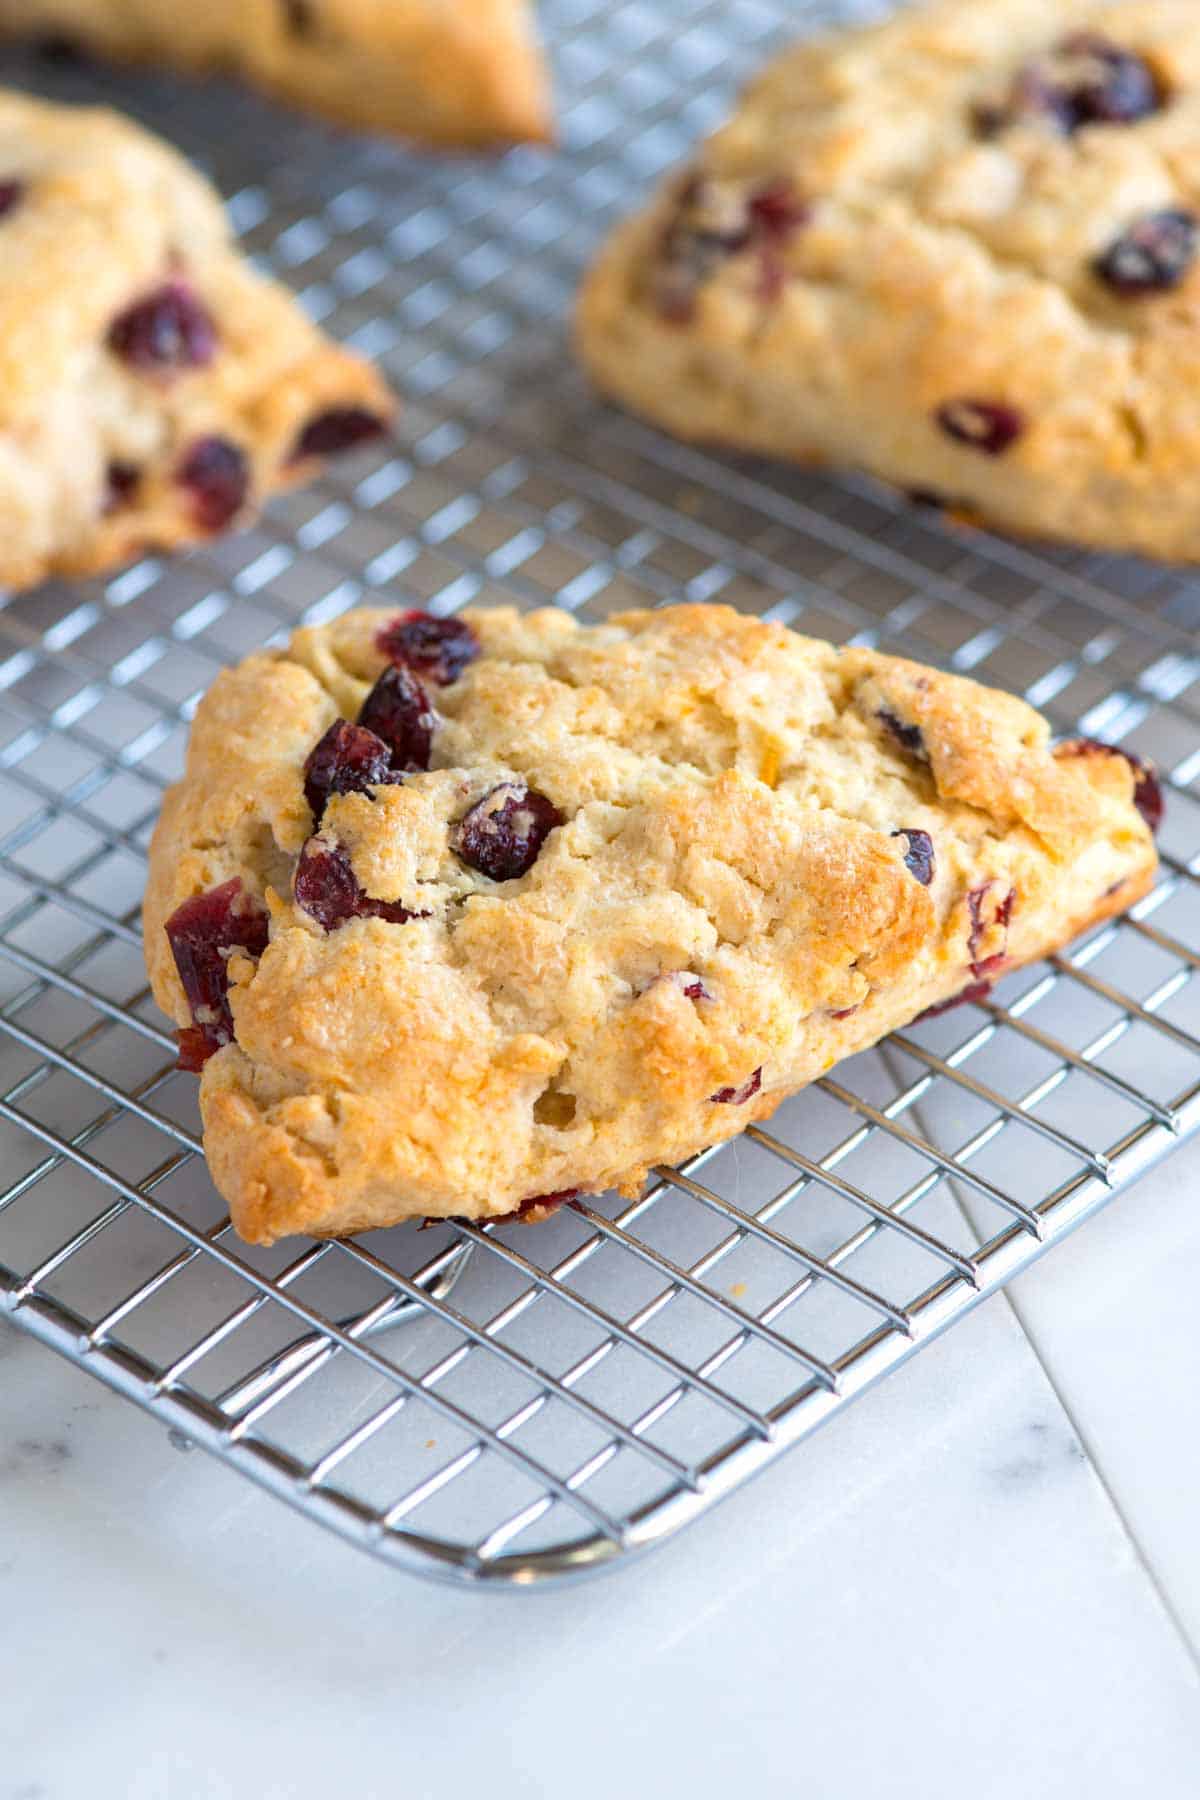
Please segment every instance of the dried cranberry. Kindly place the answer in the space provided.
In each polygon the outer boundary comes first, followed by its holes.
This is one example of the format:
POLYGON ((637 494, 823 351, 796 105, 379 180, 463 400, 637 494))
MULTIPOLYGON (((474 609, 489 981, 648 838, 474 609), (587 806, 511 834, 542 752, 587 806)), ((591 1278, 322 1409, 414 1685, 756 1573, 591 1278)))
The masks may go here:
POLYGON ((178 1029, 176 1035, 178 1048, 177 1067, 184 1072, 199 1073, 208 1059, 220 1045, 211 1041, 207 1029, 203 1027, 191 1026, 178 1029))
POLYGON ((1098 33, 1079 31, 1062 40, 1049 69, 1052 79, 1057 74, 1058 87, 1069 110, 1069 131, 1091 123, 1112 124, 1133 124, 1161 109, 1164 96, 1152 68, 1144 58, 1111 42, 1098 33))
POLYGON ((1122 757, 1132 769, 1135 782, 1133 797, 1134 805, 1152 833, 1157 833, 1163 820, 1165 804, 1160 781, 1153 764, 1125 748, 1093 739, 1068 740, 1057 747, 1056 755, 1063 756, 1115 755, 1122 757))
POLYGON ((1026 64, 1017 74, 1005 102, 977 107, 974 123, 986 137, 1022 120, 1042 119, 1067 136, 1090 124, 1133 124, 1161 109, 1166 96, 1152 68, 1142 56, 1117 46, 1099 34, 1081 30, 1061 40, 1050 55, 1026 64))
POLYGON ((692 976, 685 972, 678 972, 672 977, 680 987, 684 997, 695 1002, 711 1001, 712 996, 701 978, 692 976))
POLYGON ((327 931, 335 930, 354 918, 372 917, 399 924, 426 915, 409 910, 398 903, 382 901, 366 894, 355 875, 347 852, 339 845, 314 835, 304 846, 295 873, 293 888, 295 903, 327 931))
POLYGON ((331 726, 311 752, 304 767, 304 793, 318 827, 331 794, 366 793, 374 786, 399 783, 403 776, 392 767, 392 754, 388 746, 372 731, 339 719, 331 726))
POLYGON ((991 995, 991 983, 985 980, 970 983, 952 997, 942 1002, 930 1006, 917 1015, 913 1022, 918 1023, 941 1015, 967 1002, 979 1003, 991 995))
POLYGON ((89 51, 84 45, 64 32, 47 31, 36 36, 33 41, 34 54, 51 66, 76 67, 89 64, 92 59, 89 51))
POLYGON ((360 710, 358 725, 372 732, 390 748, 393 769, 421 771, 429 769, 435 718, 425 690, 406 667, 394 666, 382 672, 360 710))
POLYGON ((245 503, 249 487, 249 466, 244 453, 236 444, 217 436, 209 436, 195 441, 186 453, 177 470, 177 481, 190 490, 193 516, 197 525, 205 531, 219 531, 229 524, 245 503))
POLYGON ((442 618, 417 610, 410 610, 391 621, 379 632, 375 640, 377 648, 395 664, 405 666, 440 686, 455 682, 467 666, 479 657, 481 648, 477 634, 467 621, 456 617, 442 618))
MULTIPOLYGON (((986 926, 982 910, 985 897, 995 884, 989 881, 969 891, 967 897, 970 922, 968 953, 972 975, 978 977, 998 971, 1007 960, 1006 950, 977 959, 986 926)), ((1010 888, 996 909, 994 923, 1007 932, 1016 898, 1015 890, 1010 888)))
POLYGON ((807 222, 811 209, 786 178, 773 179, 749 190, 731 191, 727 185, 694 174, 681 190, 674 215, 663 234, 654 282, 654 299, 660 315, 671 323, 686 323, 693 316, 696 294, 726 260, 747 250, 756 250, 760 258, 759 289, 763 300, 776 298, 786 273, 778 254, 789 238, 807 222))
POLYGON ((1024 416, 1015 408, 1007 404, 969 397, 949 399, 937 408, 935 415, 938 425, 948 436, 986 455, 995 456, 1004 452, 1021 436, 1025 428, 1024 416))
POLYGON ((747 209, 752 225, 769 236, 785 239, 808 222, 811 215, 811 206, 799 196, 789 179, 781 177, 762 185, 750 193, 747 209))
POLYGON ((140 471, 136 465, 116 459, 108 464, 105 473, 105 492, 102 510, 105 515, 118 510, 130 501, 140 481, 140 471))
POLYGON ((565 821, 561 812, 546 795, 519 782, 501 782, 469 810, 452 833, 450 845, 464 862, 495 881, 506 881, 524 876, 535 863, 549 833, 565 821))
POLYGON ((25 183, 18 179, 0 180, 0 219, 14 209, 25 191, 25 183))
POLYGON ((1142 215, 1095 260, 1093 268, 1099 278, 1122 296, 1138 296, 1173 289, 1181 283, 1195 259, 1199 221, 1193 213, 1180 209, 1167 209, 1142 215))
POLYGON ((928 761, 928 754, 920 727, 915 724, 906 723, 894 712, 890 708, 882 707, 877 710, 876 716, 887 731, 905 751, 922 761, 928 761))
POLYGON ((564 1205, 577 1198, 581 1191, 577 1187, 537 1196, 530 1197, 520 1203, 518 1207, 506 1214, 489 1216, 486 1222, 496 1224, 518 1223, 535 1224, 543 1222, 555 1213, 564 1205))
POLYGON ((831 1011, 830 1016, 833 1019, 840 1022, 856 1013, 860 1008, 860 1003, 843 1009, 831 1011))
POLYGON ((741 1086, 720 1088, 709 1097, 711 1103, 741 1105, 750 1100, 761 1089, 762 1069, 760 1065, 741 1086))
POLYGON ((920 884, 927 886, 931 884, 935 869, 935 853, 932 839, 929 833, 921 829, 903 828, 892 833, 892 837, 905 837, 908 847, 904 856, 906 866, 920 884))
POLYGON ((1135 778, 1133 801, 1135 807, 1152 833, 1156 835, 1163 821, 1165 805, 1160 782, 1154 767, 1126 751, 1122 752, 1133 769, 1135 778))
POLYGON ((193 1027, 181 1037, 181 1066, 193 1069, 234 1037, 233 1022, 228 1000, 228 954, 239 949, 254 957, 261 956, 268 943, 268 916, 261 902, 245 889, 240 879, 236 878, 182 903, 164 924, 180 980, 192 1012, 193 1027))
POLYGON ((347 407, 330 409, 314 417, 299 434, 291 460, 335 454, 381 435, 384 430, 384 422, 375 414, 363 408, 347 407))
POLYGON ((313 33, 315 25, 314 9, 311 0, 282 0, 282 5, 286 27, 292 35, 302 38, 308 37, 313 33))
POLYGON ((205 366, 212 361, 217 345, 217 333, 211 314, 186 283, 175 279, 123 311, 111 324, 107 339, 108 347, 131 366, 142 371, 175 371, 205 366))

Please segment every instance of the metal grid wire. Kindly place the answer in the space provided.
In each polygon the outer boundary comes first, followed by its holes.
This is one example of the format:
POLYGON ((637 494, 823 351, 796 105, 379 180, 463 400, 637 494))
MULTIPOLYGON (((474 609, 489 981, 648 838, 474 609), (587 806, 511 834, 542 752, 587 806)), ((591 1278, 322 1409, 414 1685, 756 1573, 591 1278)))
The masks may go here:
POLYGON ((252 253, 288 281, 331 330, 380 359, 408 400, 399 443, 339 466, 321 487, 280 501, 257 529, 184 558, 145 561, 104 584, 47 587, 0 607, 0 1297, 11 1319, 318 1520, 403 1567, 478 1582, 528 1582, 600 1567, 667 1536, 772 1459, 1034 1257, 1200 1122, 1200 581, 1174 570, 999 542, 911 508, 880 488, 686 450, 593 401, 571 364, 564 325, 578 272, 608 221, 719 118, 735 85, 786 36, 841 9, 782 0, 547 0, 543 15, 558 73, 567 149, 489 163, 415 158, 275 112, 249 95, 9 56, 6 77, 66 99, 105 97, 142 116, 214 170, 252 253), (782 1106, 770 1125, 654 1179, 636 1202, 587 1201, 540 1227, 399 1229, 351 1242, 248 1250, 234 1238, 199 1155, 195 1091, 145 990, 137 921, 146 840, 197 699, 223 662, 362 601, 452 609, 479 596, 569 607, 595 619, 629 604, 716 597, 819 634, 928 658, 1026 694, 1063 728, 1119 740, 1156 759, 1171 780, 1162 880, 1131 916, 1002 985, 993 999, 909 1029, 782 1106))

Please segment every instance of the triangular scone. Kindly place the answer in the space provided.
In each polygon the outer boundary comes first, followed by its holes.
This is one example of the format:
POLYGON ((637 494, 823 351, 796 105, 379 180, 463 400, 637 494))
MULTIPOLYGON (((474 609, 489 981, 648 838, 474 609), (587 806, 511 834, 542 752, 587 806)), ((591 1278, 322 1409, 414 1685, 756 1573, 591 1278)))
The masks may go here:
POLYGON ((51 573, 100 573, 144 551, 202 539, 248 518, 267 494, 311 476, 321 456, 380 432, 393 407, 384 382, 368 364, 324 338, 285 290, 255 273, 235 248, 216 192, 170 148, 115 113, 55 106, 0 92, 0 587, 29 585, 51 573))
POLYGON ((169 793, 151 848, 144 937, 154 995, 180 1027, 184 1066, 198 1067, 209 1166, 243 1237, 266 1244, 287 1233, 340 1234, 416 1216, 536 1214, 571 1190, 634 1189, 650 1165, 683 1157, 769 1115, 784 1096, 915 1016, 1050 950, 1141 896, 1153 879, 1158 790, 1150 771, 1099 744, 1050 745, 1047 724, 1020 700, 904 661, 808 639, 722 606, 688 605, 622 615, 589 629, 562 611, 473 610, 452 621, 364 611, 297 633, 286 650, 256 655, 220 677, 196 713, 184 779, 169 793))
POLYGON ((790 458, 862 467, 904 488, 1014 532, 1188 560, 1200 557, 1200 9, 1195 0, 941 0, 904 8, 883 25, 800 47, 773 64, 747 92, 735 114, 641 216, 616 231, 582 293, 578 343, 600 387, 676 434, 790 458))
POLYGON ((551 136, 549 84, 537 40, 531 0, 202 0, 201 4, 170 4, 168 0, 0 0, 0 32, 11 36, 50 35, 112 58, 159 62, 193 71, 235 71, 278 97, 359 129, 386 131, 414 141, 446 146, 491 145, 551 136))

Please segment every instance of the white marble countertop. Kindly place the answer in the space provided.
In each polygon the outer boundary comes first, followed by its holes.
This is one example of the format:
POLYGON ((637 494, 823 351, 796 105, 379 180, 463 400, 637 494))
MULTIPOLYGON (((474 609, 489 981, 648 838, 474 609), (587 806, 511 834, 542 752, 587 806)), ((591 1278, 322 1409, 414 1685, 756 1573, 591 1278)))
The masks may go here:
POLYGON ((1196 1296, 1200 1288, 1200 1144, 1183 1149, 1017 1283, 978 1310, 751 1487, 653 1557, 580 1588, 520 1595, 455 1592, 417 1582, 367 1560, 198 1452, 180 1454, 155 1423, 8 1326, 0 1329, 0 1716, 6 1727, 1 1800, 257 1800, 310 1795, 673 1796, 800 1792, 835 1800, 871 1795, 1192 1800, 1200 1790, 1200 1401, 1196 1376, 1196 1296))

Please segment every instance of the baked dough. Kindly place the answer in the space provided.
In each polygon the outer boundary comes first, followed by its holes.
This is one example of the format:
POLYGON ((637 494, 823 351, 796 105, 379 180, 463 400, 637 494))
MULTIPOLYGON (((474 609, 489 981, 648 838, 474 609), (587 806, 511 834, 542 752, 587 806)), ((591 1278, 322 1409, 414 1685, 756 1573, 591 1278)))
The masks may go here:
POLYGON ((169 0, 0 0, 0 34, 58 39, 116 59, 160 62, 196 72, 233 70, 279 98, 359 129, 373 129, 440 146, 485 146, 520 140, 546 140, 552 131, 548 83, 537 42, 531 0, 203 0, 198 4, 171 4, 169 0))
POLYGON ((220 676, 195 716, 184 779, 168 794, 152 845, 143 924, 152 991, 183 1032, 186 1062, 202 1066, 201 1101, 208 1163, 243 1238, 265 1244, 294 1231, 331 1236, 420 1216, 497 1217, 571 1190, 636 1189, 650 1166, 683 1157, 769 1115, 783 1097, 920 1013, 1057 947, 1140 896, 1153 880, 1158 792, 1150 772, 1098 745, 1050 746, 1048 725, 1021 700, 912 663, 812 640, 720 605, 679 605, 584 627, 564 611, 472 610, 450 624, 363 610, 295 634, 288 649, 258 654, 220 676))
POLYGON ((584 287, 577 334, 583 359, 601 389, 676 434, 799 460, 858 467, 1009 532, 1183 560, 1200 558, 1200 10, 1186 0, 945 0, 903 10, 882 25, 805 45, 780 58, 750 87, 733 117, 638 217, 618 228, 584 287))
POLYGON ((368 364, 324 338, 283 288, 257 275, 234 247, 219 199, 209 184, 163 143, 114 112, 63 107, 0 91, 0 584, 20 588, 53 573, 88 574, 110 569, 145 551, 195 541, 250 517, 267 494, 311 476, 323 455, 381 431, 393 408, 384 382, 368 364))

